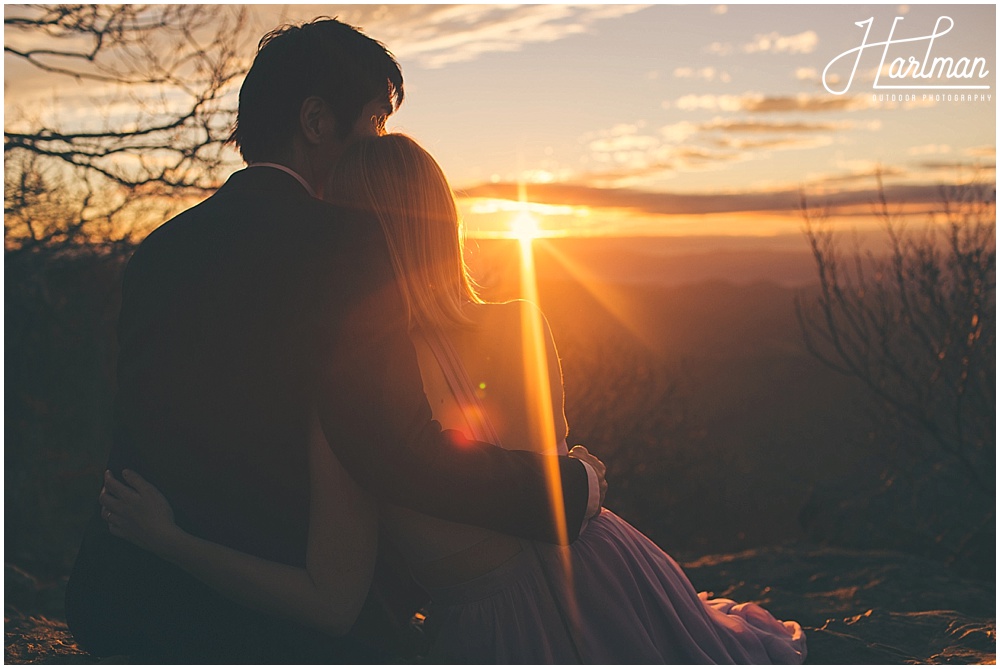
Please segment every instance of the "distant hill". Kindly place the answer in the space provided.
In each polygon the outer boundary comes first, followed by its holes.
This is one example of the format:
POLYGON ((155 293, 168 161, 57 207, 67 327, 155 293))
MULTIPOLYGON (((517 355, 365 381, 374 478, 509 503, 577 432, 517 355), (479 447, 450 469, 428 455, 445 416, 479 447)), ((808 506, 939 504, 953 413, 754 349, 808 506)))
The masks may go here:
MULTIPOLYGON (((809 257, 803 252, 777 249, 739 251, 733 239, 718 253, 706 250, 704 240, 612 239, 547 239, 535 245, 540 298, 562 358, 566 387, 566 408, 573 443, 583 443, 609 463, 609 505, 672 550, 697 553, 733 551, 806 536, 799 517, 814 495, 844 480, 858 481, 879 473, 869 450, 870 415, 856 384, 824 367, 805 351, 794 310, 794 296, 814 290, 804 279, 809 257)), ((518 258, 516 242, 481 242, 474 258, 490 298, 505 299, 517 296, 518 258)))
MULTIPOLYGON (((556 278, 565 271, 559 263, 559 258, 567 258, 599 280, 620 284, 634 284, 679 285, 714 280, 747 283, 765 281, 787 286, 805 285, 815 281, 815 267, 804 238, 796 235, 767 238, 739 237, 628 237, 551 238, 535 240, 534 244, 540 281, 556 278)), ((498 256, 509 254, 518 242, 498 240, 473 240, 471 255, 492 264, 498 263, 498 256)))

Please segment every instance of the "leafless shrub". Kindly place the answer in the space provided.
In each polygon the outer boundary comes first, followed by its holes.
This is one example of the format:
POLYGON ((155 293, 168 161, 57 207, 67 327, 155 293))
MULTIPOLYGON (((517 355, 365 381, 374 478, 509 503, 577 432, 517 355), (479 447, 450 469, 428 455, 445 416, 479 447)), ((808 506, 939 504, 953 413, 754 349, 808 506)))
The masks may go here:
POLYGON ((882 474, 888 486, 900 476, 910 477, 910 489, 934 495, 939 505, 962 500, 961 519, 948 528, 928 530, 930 540, 950 544, 956 553, 993 523, 995 502, 995 187, 976 183, 941 189, 941 204, 922 229, 912 229, 886 199, 880 178, 875 209, 889 244, 885 255, 862 251, 857 245, 847 253, 823 216, 803 202, 805 236, 811 248, 819 278, 819 295, 812 300, 797 299, 796 310, 806 345, 811 354, 833 369, 859 380, 874 399, 885 433, 879 436, 883 446, 894 449, 891 468, 882 474))

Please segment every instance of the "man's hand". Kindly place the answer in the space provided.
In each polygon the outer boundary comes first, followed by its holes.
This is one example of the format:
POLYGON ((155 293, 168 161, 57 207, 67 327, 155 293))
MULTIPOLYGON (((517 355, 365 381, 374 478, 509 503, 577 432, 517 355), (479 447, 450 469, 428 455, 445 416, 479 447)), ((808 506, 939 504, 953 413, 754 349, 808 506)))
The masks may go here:
POLYGON ((581 461, 593 467, 597 475, 600 492, 600 506, 603 506, 608 486, 606 479, 606 467, 598 458, 591 454, 584 446, 576 445, 569 451, 568 455, 581 461))

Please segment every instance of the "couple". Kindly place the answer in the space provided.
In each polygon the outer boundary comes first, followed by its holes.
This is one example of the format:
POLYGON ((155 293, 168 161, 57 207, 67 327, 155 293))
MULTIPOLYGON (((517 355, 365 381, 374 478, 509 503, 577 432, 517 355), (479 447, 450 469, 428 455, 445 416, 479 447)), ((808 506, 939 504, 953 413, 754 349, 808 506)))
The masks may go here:
MULTIPOLYGON (((566 457, 561 383, 553 383, 554 435, 534 438, 524 390, 521 320, 538 317, 527 303, 482 304, 470 286, 462 261, 455 204, 444 176, 431 157, 407 137, 381 134, 384 121, 404 97, 400 68, 382 45, 336 20, 320 20, 268 34, 242 87, 235 139, 249 165, 209 199, 156 230, 137 250, 126 272, 123 290, 116 431, 100 509, 90 525, 67 591, 67 621, 81 646, 94 653, 163 662, 285 663, 387 661, 376 649, 391 627, 430 598, 426 624, 435 660, 467 663, 622 662, 802 662, 806 645, 799 625, 779 622, 757 606, 700 598, 674 562, 634 528, 601 507, 604 465, 580 447, 566 457), (558 472, 563 498, 558 514, 551 512, 546 472, 558 472), (562 456, 540 454, 554 439, 562 456), (399 577, 407 569, 421 589, 399 577)), ((550 337, 547 352, 553 382, 562 379, 550 337)))

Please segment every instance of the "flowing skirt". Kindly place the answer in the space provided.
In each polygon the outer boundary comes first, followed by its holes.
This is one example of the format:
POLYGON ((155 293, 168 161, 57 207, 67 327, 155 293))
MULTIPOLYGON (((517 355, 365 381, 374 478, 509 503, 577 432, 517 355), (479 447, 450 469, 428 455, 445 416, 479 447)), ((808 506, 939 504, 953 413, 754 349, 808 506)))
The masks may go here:
POLYGON ((599 663, 762 664, 803 662, 806 654, 805 637, 798 623, 778 621, 760 606, 750 603, 739 604, 727 599, 709 599, 705 593, 697 593, 677 563, 643 534, 608 510, 601 510, 570 547, 525 543, 521 553, 491 572, 467 583, 432 591, 425 628, 433 640, 433 657, 435 661, 480 664, 599 663))

